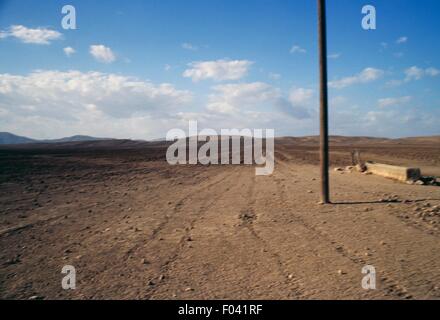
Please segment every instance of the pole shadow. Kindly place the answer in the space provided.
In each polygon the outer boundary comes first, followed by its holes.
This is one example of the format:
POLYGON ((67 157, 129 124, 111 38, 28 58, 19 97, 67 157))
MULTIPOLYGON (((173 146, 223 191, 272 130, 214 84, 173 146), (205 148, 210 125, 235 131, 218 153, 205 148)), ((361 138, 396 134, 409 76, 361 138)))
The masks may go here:
POLYGON ((424 199, 407 200, 403 200, 375 201, 347 201, 333 202, 330 204, 337 205, 356 205, 375 204, 398 204, 409 203, 407 204, 429 201, 440 201, 440 199, 428 198, 424 199))

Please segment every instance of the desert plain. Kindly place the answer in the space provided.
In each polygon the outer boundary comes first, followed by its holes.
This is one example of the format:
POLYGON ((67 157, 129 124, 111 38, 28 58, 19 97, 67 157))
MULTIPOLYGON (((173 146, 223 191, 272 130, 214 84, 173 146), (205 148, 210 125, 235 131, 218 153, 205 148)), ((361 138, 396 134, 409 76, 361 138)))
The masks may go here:
POLYGON ((164 157, 169 143, 129 141, 124 140, 0 146, 0 299, 275 299, 288 300, 311 299, 440 299, 440 188, 436 186, 411 185, 377 176, 333 168, 351 165, 350 152, 360 149, 363 159, 396 165, 420 167, 424 175, 440 177, 440 137, 397 139, 331 137, 331 205, 319 205, 319 158, 317 138, 276 138, 275 171, 271 176, 255 176, 255 167, 247 165, 210 166, 196 165, 170 166, 164 157), (76 268, 76 290, 63 290, 61 270, 66 264, 76 268), (375 266, 377 285, 376 290, 364 290, 362 268, 367 265, 375 266))

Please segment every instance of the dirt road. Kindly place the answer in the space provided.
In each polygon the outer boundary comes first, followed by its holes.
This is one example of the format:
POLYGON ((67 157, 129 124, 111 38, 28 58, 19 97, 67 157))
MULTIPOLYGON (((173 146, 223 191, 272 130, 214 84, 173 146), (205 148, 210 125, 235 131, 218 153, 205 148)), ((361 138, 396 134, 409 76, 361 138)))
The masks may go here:
MULTIPOLYGON (((291 149, 281 146, 277 150, 276 170, 273 176, 255 177, 255 168, 248 166, 170 166, 161 159, 123 152, 90 156, 87 152, 47 154, 43 152, 3 154, 2 165, 15 167, 12 174, 3 175, 0 187, 1 218, 0 225, 0 297, 11 299, 41 298, 46 299, 426 299, 440 299, 440 210, 440 187, 406 185, 379 177, 350 173, 331 172, 333 206, 318 206, 319 178, 318 166, 304 157, 301 162, 291 149), (77 290, 66 291, 61 288, 61 270, 64 265, 75 266, 77 274, 77 290), (375 266, 377 273, 377 290, 362 289, 362 268, 367 265, 375 266)), ((438 166, 435 159, 419 160, 435 171, 438 166)))

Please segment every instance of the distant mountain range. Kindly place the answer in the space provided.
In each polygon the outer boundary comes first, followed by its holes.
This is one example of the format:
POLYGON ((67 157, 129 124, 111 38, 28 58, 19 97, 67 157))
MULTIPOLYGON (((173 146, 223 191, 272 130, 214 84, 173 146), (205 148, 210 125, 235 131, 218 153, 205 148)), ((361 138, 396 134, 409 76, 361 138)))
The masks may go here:
MULTIPOLYGON (((74 147, 77 146, 84 146, 84 143, 90 146, 104 145, 105 146, 117 145, 122 146, 136 146, 145 143, 153 143, 158 144, 165 143, 167 139, 157 139, 148 141, 140 140, 131 140, 123 139, 121 140, 109 138, 98 138, 89 136, 77 135, 60 139, 44 140, 31 139, 31 138, 20 136, 5 132, 0 132, 0 145, 14 145, 37 144, 44 146, 44 144, 55 144, 74 147)), ((368 137, 329 136, 330 142, 332 146, 343 145, 385 145, 389 143, 394 144, 410 145, 415 144, 440 145, 440 135, 435 136, 419 137, 412 137, 396 139, 368 137)), ((304 137, 280 137, 276 138, 277 144, 293 144, 309 146, 314 146, 319 144, 319 136, 306 136, 304 137)))
POLYGON ((107 138, 99 138, 88 136, 78 135, 70 137, 60 138, 62 139, 44 140, 38 140, 16 135, 6 132, 0 132, 0 145, 15 145, 19 144, 42 143, 53 143, 74 142, 93 141, 114 140, 107 138))

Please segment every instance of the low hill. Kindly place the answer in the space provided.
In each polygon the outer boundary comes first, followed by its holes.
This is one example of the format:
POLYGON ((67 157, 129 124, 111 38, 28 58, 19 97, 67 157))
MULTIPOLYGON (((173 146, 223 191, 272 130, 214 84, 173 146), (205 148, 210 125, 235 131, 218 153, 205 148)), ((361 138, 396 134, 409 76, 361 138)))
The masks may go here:
POLYGON ((47 144, 58 143, 81 142, 98 141, 102 141, 113 140, 106 138, 99 138, 88 136, 80 135, 76 135, 71 137, 67 137, 59 139, 53 139, 39 140, 21 136, 6 132, 0 132, 0 145, 16 145, 29 144, 38 143, 47 144))
POLYGON ((6 132, 0 132, 0 145, 17 144, 23 144, 36 142, 37 141, 26 137, 16 135, 6 132))

